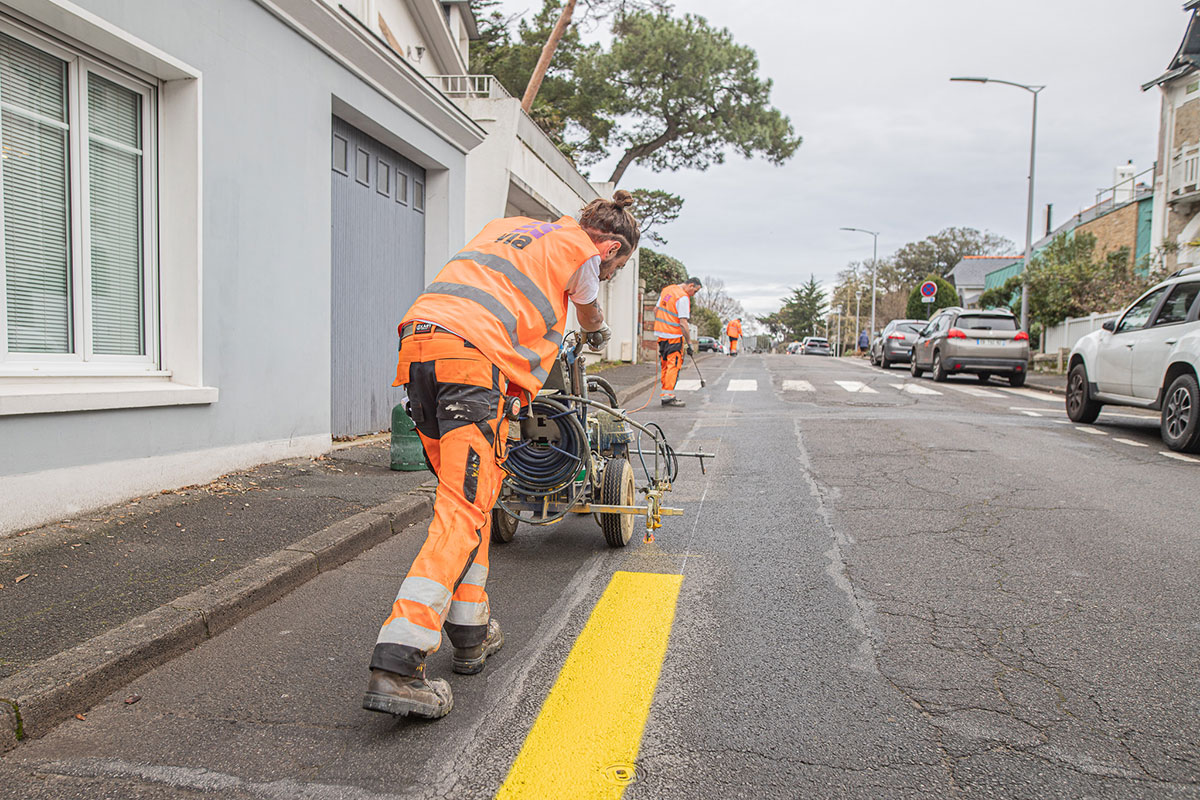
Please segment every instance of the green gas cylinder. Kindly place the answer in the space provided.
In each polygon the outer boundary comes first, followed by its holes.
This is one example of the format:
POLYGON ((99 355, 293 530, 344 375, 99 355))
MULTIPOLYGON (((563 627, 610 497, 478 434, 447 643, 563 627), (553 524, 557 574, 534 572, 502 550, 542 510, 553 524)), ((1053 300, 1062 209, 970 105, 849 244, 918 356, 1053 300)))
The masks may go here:
POLYGON ((405 404, 401 403, 393 407, 391 415, 390 465, 391 470, 406 471, 418 471, 427 469, 423 451, 423 447, 413 421, 405 410, 405 404))

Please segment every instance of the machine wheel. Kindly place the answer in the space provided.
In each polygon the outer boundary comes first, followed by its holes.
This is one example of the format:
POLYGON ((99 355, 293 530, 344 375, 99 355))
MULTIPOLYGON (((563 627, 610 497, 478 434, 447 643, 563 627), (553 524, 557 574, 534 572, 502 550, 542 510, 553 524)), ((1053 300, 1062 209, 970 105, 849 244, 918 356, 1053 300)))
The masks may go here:
MULTIPOLYGON (((633 505, 635 501, 635 479, 633 467, 625 458, 613 458, 608 461, 604 468, 599 499, 601 504, 614 505, 633 505)), ((615 513, 601 513, 596 515, 609 547, 625 547, 632 538, 635 522, 634 515, 615 513)))
POLYGON ((1025 370, 1020 372, 1015 372, 1009 375, 1008 380, 1011 387, 1020 387, 1025 385, 1026 381, 1026 374, 1025 370))
POLYGON ((911 358, 910 365, 910 372, 913 378, 920 378, 923 373, 923 369, 919 368, 914 347, 914 352, 911 358))
POLYGON ((1196 452, 1200 447, 1200 385, 1192 374, 1184 374, 1176 377, 1165 393, 1161 417, 1161 435, 1164 442, 1171 450, 1182 452, 1196 452))
POLYGON ((931 374, 935 382, 944 382, 948 379, 948 374, 945 370, 940 352, 935 351, 931 367, 931 374))
POLYGON ((988 383, 991 377, 991 373, 985 372, 981 373, 978 373, 976 377, 979 383, 984 384, 988 383))
POLYGON ((494 543, 501 544, 511 542, 515 535, 519 523, 497 506, 491 512, 490 540, 494 543))

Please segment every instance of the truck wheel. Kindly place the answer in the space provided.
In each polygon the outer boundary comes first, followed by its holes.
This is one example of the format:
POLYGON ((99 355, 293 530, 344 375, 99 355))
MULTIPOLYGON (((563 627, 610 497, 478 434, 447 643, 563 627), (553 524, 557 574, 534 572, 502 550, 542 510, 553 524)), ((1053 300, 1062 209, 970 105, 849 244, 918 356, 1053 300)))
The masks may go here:
POLYGON ((491 512, 490 540, 494 543, 501 544, 511 542, 515 535, 519 523, 497 506, 491 512))
POLYGON ((1200 387, 1195 376, 1188 374, 1183 374, 1174 379, 1165 393, 1161 417, 1161 433, 1163 441, 1172 450, 1182 452, 1197 452, 1200 448, 1200 387))
POLYGON ((1095 421, 1101 410, 1102 404, 1091 399, 1089 383, 1085 364, 1079 363, 1070 370, 1068 381, 1066 397, 1066 409, 1068 417, 1073 421, 1088 424, 1095 421))
MULTIPOLYGON (((612 458, 606 463, 601 480, 600 503, 607 505, 635 505, 635 479, 633 467, 625 458, 612 458)), ((596 515, 598 519, 606 541, 611 548, 625 547, 631 540, 636 519, 634 515, 617 513, 601 513, 596 515)))

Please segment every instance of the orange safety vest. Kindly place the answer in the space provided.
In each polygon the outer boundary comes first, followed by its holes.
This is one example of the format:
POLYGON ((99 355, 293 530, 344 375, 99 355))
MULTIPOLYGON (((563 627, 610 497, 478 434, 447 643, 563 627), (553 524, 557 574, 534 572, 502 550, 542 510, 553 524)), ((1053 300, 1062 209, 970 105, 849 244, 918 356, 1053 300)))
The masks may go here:
POLYGON ((735 319, 730 321, 727 325, 726 329, 726 333, 729 338, 739 338, 742 334, 741 324, 735 319))
POLYGON ((682 285, 670 285, 663 289, 655 311, 655 318, 654 331, 658 333, 669 334, 672 338, 684 336, 683 324, 676 311, 676 306, 679 299, 687 294, 682 285))
POLYGON ((562 344, 568 308, 567 283, 591 259, 600 259, 597 247, 574 219, 565 216, 553 223, 521 217, 493 220, 443 268, 405 314, 399 326, 415 320, 433 322, 468 340, 514 384, 534 394, 542 388, 562 344))

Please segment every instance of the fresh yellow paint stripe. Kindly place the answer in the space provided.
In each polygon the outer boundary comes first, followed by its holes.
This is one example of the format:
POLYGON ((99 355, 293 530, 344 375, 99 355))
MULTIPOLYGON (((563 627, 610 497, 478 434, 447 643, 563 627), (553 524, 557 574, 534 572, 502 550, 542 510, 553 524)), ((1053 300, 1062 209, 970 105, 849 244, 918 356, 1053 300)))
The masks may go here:
POLYGON ((620 780, 622 767, 633 768, 667 646, 683 575, 618 572, 611 579, 565 663, 499 793, 496 800, 545 800, 549 798, 620 799, 626 786, 620 780))

